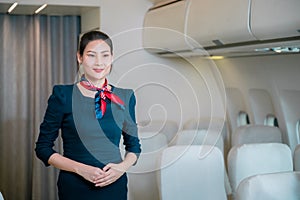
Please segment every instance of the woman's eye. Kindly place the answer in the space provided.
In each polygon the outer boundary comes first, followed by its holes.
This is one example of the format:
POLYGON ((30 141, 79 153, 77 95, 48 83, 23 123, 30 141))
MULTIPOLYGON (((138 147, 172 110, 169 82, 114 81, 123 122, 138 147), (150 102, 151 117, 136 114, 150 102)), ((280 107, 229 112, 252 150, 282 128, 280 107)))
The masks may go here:
POLYGON ((95 55, 93 54, 87 54, 88 57, 95 57, 95 55))
POLYGON ((103 57, 109 57, 111 55, 107 54, 103 54, 103 57))

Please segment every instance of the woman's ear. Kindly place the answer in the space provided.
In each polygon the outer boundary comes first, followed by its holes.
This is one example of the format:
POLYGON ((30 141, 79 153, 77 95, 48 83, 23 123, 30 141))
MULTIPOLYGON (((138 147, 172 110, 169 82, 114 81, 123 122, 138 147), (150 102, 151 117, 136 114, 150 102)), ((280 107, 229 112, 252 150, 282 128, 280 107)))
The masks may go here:
POLYGON ((80 65, 82 62, 82 57, 78 51, 77 54, 77 60, 80 65))

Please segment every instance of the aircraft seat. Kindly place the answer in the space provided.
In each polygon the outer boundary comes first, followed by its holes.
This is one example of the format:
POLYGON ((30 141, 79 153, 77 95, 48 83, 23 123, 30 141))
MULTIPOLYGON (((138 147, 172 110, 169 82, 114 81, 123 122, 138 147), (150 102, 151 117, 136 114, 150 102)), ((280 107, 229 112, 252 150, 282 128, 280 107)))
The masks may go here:
POLYGON ((281 172, 277 173, 263 174, 252 176, 243 180, 238 187, 236 195, 236 200, 295 200, 300 200, 300 172, 281 172))
POLYGON ((278 126, 277 118, 275 113, 275 109, 271 96, 267 90, 263 89, 256 88, 253 88, 249 89, 249 102, 252 112, 253 118, 252 116, 253 122, 254 124, 267 125, 274 126, 278 126))
POLYGON ((229 127, 229 131, 230 133, 234 132, 237 127, 245 125, 250 124, 249 113, 245 103, 245 100, 242 93, 239 89, 240 88, 225 88, 226 92, 227 102, 226 100, 227 106, 227 114, 229 127))
POLYGON ((140 139, 142 150, 140 156, 136 165, 132 166, 127 173, 128 177, 128 192, 129 200, 141 200, 139 199, 148 200, 159 200, 159 194, 158 181, 157 179, 160 165, 159 167, 158 161, 161 155, 161 153, 168 145, 167 139, 165 135, 161 133, 151 132, 144 132, 140 134, 140 139))
POLYGON ((234 197, 237 188, 241 181, 248 177, 255 175, 269 173, 282 172, 293 171, 293 165, 292 154, 290 148, 286 144, 278 143, 260 143, 256 144, 246 144, 238 146, 232 147, 228 155, 227 159, 229 180, 230 180, 232 191, 234 197))
POLYGON ((199 119, 193 118, 185 122, 183 126, 183 130, 200 130, 204 129, 207 130, 211 129, 220 132, 224 138, 225 139, 226 134, 227 130, 226 123, 225 119, 221 118, 211 118, 207 117, 209 118, 201 118, 199 119))
POLYGON ((258 143, 281 143, 283 142, 282 138, 282 134, 281 130, 277 127, 264 125, 246 125, 237 128, 232 135, 231 140, 231 145, 234 146, 238 146, 243 144, 258 143))
MULTIPOLYGON (((182 129, 185 131, 186 130, 209 130, 209 132, 214 132, 219 133, 223 136, 222 137, 223 142, 224 150, 221 151, 226 153, 223 154, 227 155, 228 152, 231 145, 230 144, 230 136, 228 132, 227 131, 227 121, 226 123, 225 119, 216 117, 215 118, 211 118, 207 117, 208 118, 203 117, 199 119, 195 118, 193 118, 185 122, 182 129)), ((178 133, 178 137, 180 134, 181 133, 178 133)))
POLYGON ((175 141, 175 145, 209 145, 218 147, 224 155, 224 148, 223 139, 219 132, 218 132, 211 130, 183 130, 178 133, 178 134, 175 141))
POLYGON ((178 124, 174 121, 170 120, 142 120, 137 123, 138 125, 139 133, 147 132, 158 133, 162 133, 167 136, 166 137, 168 142, 168 144, 171 144, 173 141, 174 143, 174 137, 175 139, 177 133, 178 133, 179 128, 178 124))
POLYGON ((286 129, 286 142, 290 147, 292 151, 295 151, 295 147, 300 143, 300 108, 299 104, 300 100, 300 91, 298 90, 281 90, 279 94, 280 100, 280 104, 282 108, 283 119, 285 123, 286 129))
POLYGON ((180 200, 184 199, 193 200, 205 199, 216 200, 223 200, 227 199, 224 180, 225 169, 223 156, 221 151, 216 147, 208 145, 195 145, 189 146, 184 145, 180 146, 173 146, 169 147, 163 151, 161 161, 161 172, 160 176, 161 188, 161 200, 180 200))
MULTIPOLYGON (((178 133, 175 145, 209 145, 217 147, 222 152, 223 156, 224 157, 225 157, 224 150, 223 138, 222 137, 218 131, 208 130, 182 130, 182 131, 178 133)), ((228 177, 227 172, 226 170, 225 173, 225 180, 226 192, 227 194, 231 194, 231 188, 228 177)))

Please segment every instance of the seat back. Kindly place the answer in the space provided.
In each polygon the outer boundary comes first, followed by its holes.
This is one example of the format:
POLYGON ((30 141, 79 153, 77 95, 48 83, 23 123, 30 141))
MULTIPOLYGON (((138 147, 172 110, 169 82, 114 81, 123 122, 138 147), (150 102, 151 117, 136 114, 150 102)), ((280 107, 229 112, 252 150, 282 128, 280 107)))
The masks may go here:
POLYGON ((168 143, 172 143, 179 129, 179 128, 178 124, 174 121, 170 120, 153 120, 149 121, 146 120, 138 122, 138 126, 139 130, 140 133, 147 132, 149 133, 150 132, 158 134, 158 133, 162 133, 166 136, 168 143))
POLYGON ((298 90, 282 90, 279 95, 281 102, 282 111, 283 117, 283 121, 285 122, 287 134, 287 138, 285 138, 292 151, 294 151, 297 144, 300 144, 300 108, 299 104, 300 100, 300 91, 298 90))
POLYGON ((249 116, 243 95, 238 88, 226 88, 226 92, 227 102, 226 100, 227 106, 227 114, 229 127, 229 131, 230 133, 234 132, 237 127, 249 124, 250 122, 249 116))
POLYGON ((275 110, 271 97, 268 91, 263 89, 253 88, 249 90, 249 99, 250 107, 251 105, 253 123, 255 124, 266 125, 274 126, 275 118, 276 120, 275 110), (271 116, 273 117, 273 121, 268 120, 271 116))
POLYGON ((224 148, 230 146, 230 135, 228 134, 227 127, 227 122, 222 118, 202 118, 198 119, 194 118, 185 122, 182 129, 185 130, 212 130, 221 134, 223 138, 224 148))
POLYGON ((246 178, 251 176, 260 174, 269 173, 282 172, 293 171, 293 164, 291 151, 289 147, 285 144, 275 143, 262 143, 258 144, 245 144, 240 146, 236 146, 231 149, 228 155, 228 172, 229 178, 232 188, 233 196, 235 193, 236 189, 241 181, 246 178))
POLYGON ((224 139, 225 138, 227 131, 226 123, 225 119, 221 118, 202 118, 198 119, 194 118, 185 122, 183 126, 183 130, 196 130, 194 129, 203 130, 203 129, 206 130, 212 129, 212 130, 220 132, 224 139))
POLYGON ((300 171, 300 144, 298 144, 295 149, 293 157, 294 165, 294 170, 296 171, 300 171))
POLYGON ((184 199, 193 200, 205 199, 216 200, 222 200, 227 199, 224 181, 224 162, 222 153, 217 147, 206 145, 193 145, 191 146, 173 146, 169 147, 163 151, 161 161, 161 173, 160 177, 161 189, 161 200, 180 200, 184 199))
POLYGON ((237 190, 236 196, 236 200, 284 200, 282 199, 291 200, 300 200, 300 172, 286 172, 284 173, 275 173, 258 175, 247 178, 240 183, 237 190))
POLYGON ((281 143, 283 142, 282 138, 282 134, 279 128, 278 127, 262 125, 245 125, 247 126, 238 127, 234 133, 232 134, 231 141, 231 145, 234 146, 238 146, 243 144, 258 143, 281 143))
POLYGON ((145 132, 140 135, 140 140, 142 149, 142 153, 141 153, 139 158, 137 164, 131 167, 127 173, 128 177, 128 194, 130 200, 141 200, 139 199, 148 200, 159 200, 159 192, 158 183, 157 179, 159 170, 159 165, 157 161, 161 155, 161 152, 166 148, 168 143, 165 135, 161 133, 158 134, 150 132, 145 132))
POLYGON ((209 145, 218 147, 221 151, 223 154, 224 152, 224 148, 223 139, 219 132, 218 132, 211 130, 181 130, 183 131, 179 132, 176 138, 175 146, 176 145, 209 145))

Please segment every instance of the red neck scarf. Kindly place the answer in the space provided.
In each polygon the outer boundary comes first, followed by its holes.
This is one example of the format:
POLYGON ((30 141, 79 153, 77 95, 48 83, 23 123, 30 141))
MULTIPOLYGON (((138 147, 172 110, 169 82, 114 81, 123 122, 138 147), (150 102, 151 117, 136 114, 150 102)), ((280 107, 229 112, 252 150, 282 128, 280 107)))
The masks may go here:
POLYGON ((101 119, 104 115, 106 110, 106 99, 108 99, 112 102, 120 106, 121 109, 125 109, 124 102, 116 95, 111 92, 108 88, 107 78, 105 81, 102 87, 101 88, 97 87, 94 85, 83 76, 82 77, 80 81, 80 84, 85 88, 92 91, 97 91, 97 93, 95 95, 95 109, 96 117, 97 119, 101 119))

